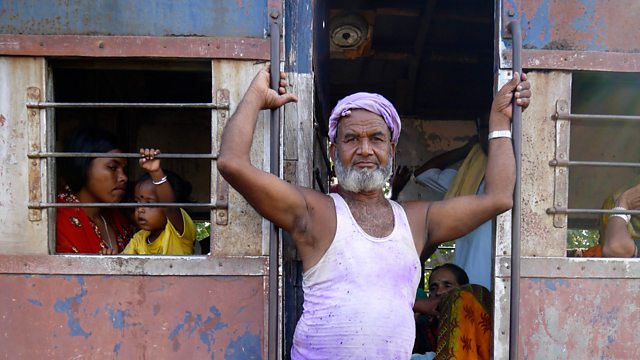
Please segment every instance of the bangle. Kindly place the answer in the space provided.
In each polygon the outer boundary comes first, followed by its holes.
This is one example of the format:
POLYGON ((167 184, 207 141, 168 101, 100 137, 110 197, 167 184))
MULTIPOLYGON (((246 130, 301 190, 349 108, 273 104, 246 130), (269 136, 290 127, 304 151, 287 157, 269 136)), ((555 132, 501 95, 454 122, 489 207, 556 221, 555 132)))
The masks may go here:
POLYGON ((157 181, 154 181, 152 178, 152 183, 155 185, 160 185, 166 182, 167 180, 167 176, 165 175, 164 177, 157 181))
POLYGON ((512 135, 511 130, 499 130, 497 131, 491 131, 488 135, 488 140, 491 140, 497 138, 512 138, 512 135))
MULTIPOLYGON (((621 218, 628 224, 631 218, 631 215, 628 214, 614 213, 609 216, 611 217, 619 217, 621 218)), ((616 211, 627 211, 629 210, 623 207, 615 207, 611 210, 616 211)))

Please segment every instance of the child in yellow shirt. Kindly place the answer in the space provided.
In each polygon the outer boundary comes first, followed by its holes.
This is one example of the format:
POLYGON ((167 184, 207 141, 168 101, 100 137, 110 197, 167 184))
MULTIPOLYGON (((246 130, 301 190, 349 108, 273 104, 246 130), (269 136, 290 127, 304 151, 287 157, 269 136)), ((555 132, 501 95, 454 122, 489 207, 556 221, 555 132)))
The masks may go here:
MULTIPOLYGON (((169 208, 140 206, 135 209, 134 217, 140 230, 133 237, 122 253, 127 254, 189 255, 193 253, 193 247, 196 235, 195 225, 190 217, 183 209, 173 207, 169 208)), ((159 203, 186 202, 191 192, 190 184, 182 180, 177 174, 161 168, 159 159, 155 158, 161 151, 157 149, 141 148, 139 164, 146 172, 137 181, 135 187, 135 201, 142 204, 147 203, 159 203)))

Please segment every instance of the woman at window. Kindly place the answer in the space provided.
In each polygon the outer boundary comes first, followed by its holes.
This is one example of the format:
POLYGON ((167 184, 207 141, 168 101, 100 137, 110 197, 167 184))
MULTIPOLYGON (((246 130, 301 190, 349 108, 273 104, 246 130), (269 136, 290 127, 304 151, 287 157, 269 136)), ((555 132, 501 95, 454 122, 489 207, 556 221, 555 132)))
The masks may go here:
MULTIPOLYGON (((57 229, 56 252, 61 253, 116 254, 122 251, 134 232, 128 217, 118 208, 85 207, 69 208, 64 207, 57 210, 57 229)), ((74 157, 59 159, 61 175, 62 190, 57 195, 57 203, 120 203, 126 195, 128 178, 125 172, 126 158, 100 158, 74 157)), ((82 128, 75 131, 64 146, 64 152, 101 153, 121 153, 121 147, 117 145, 115 136, 105 130, 94 128, 82 128)))

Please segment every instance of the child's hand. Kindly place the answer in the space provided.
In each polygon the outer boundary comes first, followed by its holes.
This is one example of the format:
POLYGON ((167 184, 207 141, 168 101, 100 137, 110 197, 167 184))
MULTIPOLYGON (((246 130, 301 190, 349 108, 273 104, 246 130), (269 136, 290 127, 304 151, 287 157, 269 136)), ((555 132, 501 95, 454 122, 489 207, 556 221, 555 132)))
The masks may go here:
POLYGON ((154 173, 160 169, 160 160, 155 158, 156 155, 160 154, 160 149, 141 148, 140 151, 141 158, 139 159, 139 163, 142 169, 150 173, 154 173))
POLYGON ((118 253, 117 249, 106 248, 106 246, 104 249, 103 247, 99 253, 99 254, 104 255, 118 255, 118 253))

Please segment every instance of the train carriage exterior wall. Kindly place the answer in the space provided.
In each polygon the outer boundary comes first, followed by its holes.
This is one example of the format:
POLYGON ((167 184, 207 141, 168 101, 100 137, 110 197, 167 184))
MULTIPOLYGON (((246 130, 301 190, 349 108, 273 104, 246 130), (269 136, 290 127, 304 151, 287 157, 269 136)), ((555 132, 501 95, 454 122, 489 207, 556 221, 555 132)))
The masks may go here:
MULTIPOLYGON (((635 20, 640 13, 640 4, 636 1, 603 1, 503 0, 497 10, 497 33, 504 35, 506 26, 513 18, 520 21, 523 39, 522 64, 532 83, 534 99, 529 109, 523 113, 521 265, 518 359, 633 359, 639 357, 637 325, 640 318, 640 312, 637 305, 640 268, 635 260, 566 258, 567 216, 546 214, 548 208, 567 206, 569 199, 581 194, 597 209, 609 190, 588 188, 585 184, 569 182, 567 172, 574 171, 576 177, 590 178, 588 170, 550 166, 550 160, 568 158, 570 153, 590 153, 589 147, 597 147, 600 134, 569 137, 571 123, 567 121, 555 121, 553 115, 563 106, 567 107, 562 111, 571 112, 572 74, 583 71, 640 73, 640 24, 635 20)), ((500 217, 496 231, 494 354, 495 359, 509 358, 509 304, 511 237, 510 215, 500 217)), ((511 45, 508 35, 500 38, 496 60, 505 71, 511 68, 511 45)), ((627 153, 635 150, 621 150, 621 159, 627 153)), ((632 136, 619 131, 617 137, 632 136)), ((638 162, 637 156, 629 162, 638 162)))
MULTIPOLYGON (((279 293, 281 316, 279 354, 284 357, 297 311, 296 264, 285 235, 279 264, 268 264, 268 226, 232 188, 227 191, 213 166, 211 173, 211 203, 222 193, 229 207, 213 211, 212 221, 222 224, 213 228, 212 255, 189 257, 117 257, 50 255, 48 232, 52 229, 48 212, 29 209, 27 205, 47 194, 47 162, 27 157, 29 153, 47 150, 47 111, 26 108, 26 102, 53 100, 47 63, 50 58, 123 59, 203 59, 211 62, 212 102, 228 103, 228 107, 211 111, 211 151, 216 152, 222 128, 258 69, 269 59, 269 23, 274 10, 284 23, 281 55, 293 90, 301 98, 297 105, 289 105, 282 114, 282 177, 303 186, 313 186, 313 163, 322 163, 318 141, 314 140, 314 107, 327 108, 327 104, 315 104, 314 41, 317 2, 276 0, 174 2, 167 0, 96 2, 86 0, 74 2, 3 1, 0 5, 0 184, 0 216, 3 220, 0 237, 0 354, 4 358, 175 358, 260 359, 268 356, 268 266, 279 266, 281 275, 279 293)), ((500 83, 511 77, 511 43, 505 27, 513 19, 519 20, 523 31, 523 66, 533 86, 535 100, 523 115, 522 246, 518 355, 522 359, 639 359, 638 342, 640 265, 634 260, 566 258, 566 216, 547 214, 547 208, 567 206, 571 191, 584 192, 589 189, 570 188, 567 168, 549 166, 549 161, 569 155, 569 123, 552 118, 564 103, 563 111, 571 112, 572 74, 579 71, 640 73, 640 3, 634 0, 501 0, 495 2, 496 60, 500 83)), ((494 281, 495 304, 494 357, 508 359, 511 213, 497 218, 494 281)), ((268 170, 269 115, 260 116, 251 156, 254 164, 268 170)))

